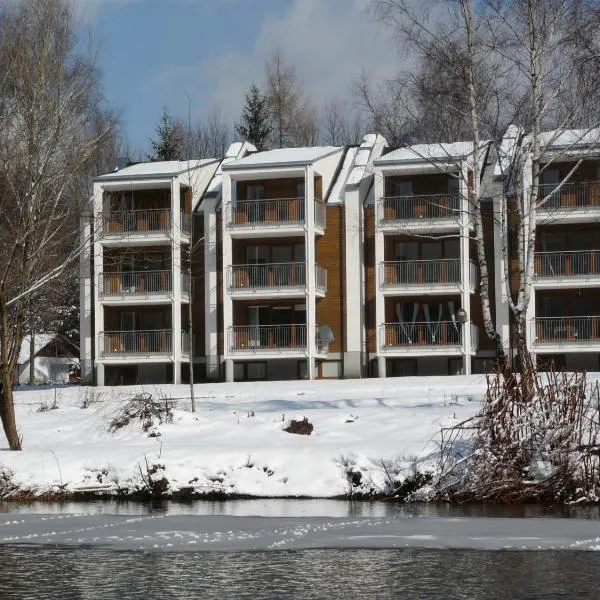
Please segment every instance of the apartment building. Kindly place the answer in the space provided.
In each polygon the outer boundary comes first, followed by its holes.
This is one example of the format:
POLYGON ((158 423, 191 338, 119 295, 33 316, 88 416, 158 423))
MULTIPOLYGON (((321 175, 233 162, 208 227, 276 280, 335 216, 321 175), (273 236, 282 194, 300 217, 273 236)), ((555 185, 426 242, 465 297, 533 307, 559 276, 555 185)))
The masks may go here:
POLYGON ((85 249, 81 257, 81 345, 82 375, 85 381, 91 378, 98 384, 130 384, 138 382, 180 382, 189 370, 190 354, 190 335, 188 318, 190 297, 189 259, 192 229, 192 207, 198 203, 219 165, 217 160, 173 161, 137 164, 96 178, 88 212, 82 216, 81 234, 85 249))
MULTIPOLYGON (((371 134, 359 146, 291 148, 258 152, 250 143, 233 143, 223 160, 141 163, 96 178, 88 213, 82 218, 82 239, 89 242, 81 258, 81 353, 83 378, 101 384, 188 382, 192 360, 195 380, 257 380, 482 373, 494 358, 494 348, 484 331, 472 215, 466 200, 474 169, 471 143, 433 144, 390 150, 382 136, 371 134)), ((539 210, 534 285, 529 311, 528 345, 542 364, 597 370, 600 366, 600 318, 596 312, 600 274, 600 248, 597 235, 600 216, 600 145, 579 132, 566 132, 549 142, 542 174, 541 194, 547 198, 539 210)), ((506 352, 514 351, 499 219, 504 195, 501 163, 490 145, 480 157, 481 208, 489 274, 491 309, 506 352)), ((513 127, 505 138, 508 160, 518 144, 523 147, 528 141, 513 127)))
POLYGON ((361 201, 372 184, 371 162, 383 151, 386 142, 380 136, 369 135, 360 147, 320 147, 279 149, 249 155, 223 166, 222 221, 222 301, 223 355, 226 380, 284 378, 357 377, 362 375, 361 267, 362 263, 361 201))
MULTIPOLYGON (((472 240, 473 226, 467 200, 467 189, 473 170, 472 144, 466 143, 413 146, 388 152, 375 161, 375 202, 371 214, 373 247, 372 282, 369 295, 374 305, 374 316, 372 320, 371 349, 376 361, 376 371, 379 376, 419 375, 471 373, 473 358, 477 356, 482 345, 482 324, 474 244, 472 240)), ((483 172, 488 153, 483 153, 479 171, 483 172)))
POLYGON ((600 370, 600 213, 600 142, 597 131, 566 131, 560 133, 548 132, 542 141, 546 149, 541 170, 540 195, 546 198, 538 212, 538 224, 535 257, 535 276, 528 318, 530 325, 528 332, 529 346, 542 366, 551 362, 558 368, 600 370))

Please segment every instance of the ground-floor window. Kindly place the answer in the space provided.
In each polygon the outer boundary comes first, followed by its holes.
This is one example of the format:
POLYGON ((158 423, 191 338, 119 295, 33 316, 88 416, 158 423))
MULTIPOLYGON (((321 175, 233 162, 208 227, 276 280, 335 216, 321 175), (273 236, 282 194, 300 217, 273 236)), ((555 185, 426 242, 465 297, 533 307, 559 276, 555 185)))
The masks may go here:
POLYGON ((396 377, 417 376, 417 359, 387 359, 386 374, 389 377, 396 377))
POLYGON ((264 361, 254 361, 250 362, 234 362, 234 379, 237 381, 248 381, 267 380, 267 363, 264 361))

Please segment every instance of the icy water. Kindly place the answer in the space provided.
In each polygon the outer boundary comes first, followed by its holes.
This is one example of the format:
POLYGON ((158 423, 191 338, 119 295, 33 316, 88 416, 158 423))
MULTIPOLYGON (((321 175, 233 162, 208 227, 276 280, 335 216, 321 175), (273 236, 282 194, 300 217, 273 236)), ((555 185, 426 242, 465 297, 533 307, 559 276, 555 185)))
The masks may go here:
POLYGON ((389 598, 472 599, 600 598, 600 517, 599 508, 498 507, 410 506, 322 501, 255 501, 151 505, 136 503, 113 503, 0 505, 0 599, 209 599, 350 598, 375 600, 389 598))
POLYGON ((404 550, 324 550, 239 553, 162 553, 114 552, 92 549, 0 547, 0 594, 3 599, 120 599, 228 599, 333 598, 350 599, 424 598, 432 600, 478 599, 598 598, 600 581, 600 554, 594 553, 542 551, 538 552, 505 552, 408 549, 404 550))

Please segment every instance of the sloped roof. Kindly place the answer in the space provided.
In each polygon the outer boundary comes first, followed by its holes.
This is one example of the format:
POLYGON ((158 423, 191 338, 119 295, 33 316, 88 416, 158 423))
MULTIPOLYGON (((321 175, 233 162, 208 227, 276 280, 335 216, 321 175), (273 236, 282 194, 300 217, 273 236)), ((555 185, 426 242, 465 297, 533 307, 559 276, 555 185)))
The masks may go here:
POLYGON ((430 144, 420 144, 397 149, 383 155, 374 162, 375 165, 401 164, 404 163, 417 163, 440 162, 465 158, 472 154, 473 150, 473 141, 467 141, 465 142, 442 143, 430 144))
MULTIPOLYGON (((35 335, 34 342, 34 353, 37 354, 57 337, 57 333, 40 333, 35 335)), ((28 335, 23 337, 22 343, 18 359, 18 363, 21 364, 27 363, 30 359, 30 352, 31 336, 28 335)))
MULTIPOLYGON (((587 148, 591 146, 600 146, 600 127, 593 129, 581 129, 559 130, 554 130, 542 132, 540 136, 540 143, 542 147, 568 149, 568 148, 579 149, 583 147, 587 148)), ((527 135, 525 140, 531 142, 531 135, 527 135)))
POLYGON ((206 159, 183 161, 166 161, 146 162, 140 163, 99 176, 94 179, 98 180, 137 179, 144 178, 173 177, 194 169, 217 162, 217 159, 206 159))
POLYGON ((277 149, 254 153, 222 166, 224 170, 231 170, 274 167, 285 166, 303 166, 312 164, 316 161, 343 149, 340 147, 332 146, 314 147, 305 147, 277 149))

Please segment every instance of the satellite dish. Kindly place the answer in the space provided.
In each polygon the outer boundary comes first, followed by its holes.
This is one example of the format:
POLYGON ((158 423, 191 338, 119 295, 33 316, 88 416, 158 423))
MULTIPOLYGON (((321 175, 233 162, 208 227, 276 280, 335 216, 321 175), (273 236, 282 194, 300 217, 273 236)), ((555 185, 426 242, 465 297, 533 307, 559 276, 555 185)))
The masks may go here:
POLYGON ((318 339, 325 344, 331 343, 334 339, 334 335, 333 331, 331 327, 327 325, 321 325, 318 330, 318 339))

